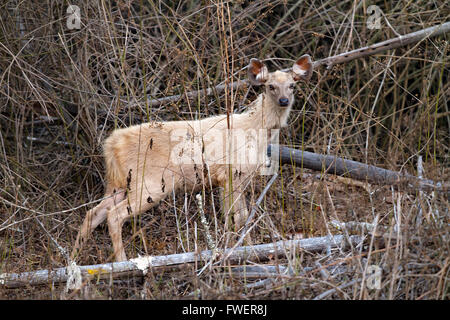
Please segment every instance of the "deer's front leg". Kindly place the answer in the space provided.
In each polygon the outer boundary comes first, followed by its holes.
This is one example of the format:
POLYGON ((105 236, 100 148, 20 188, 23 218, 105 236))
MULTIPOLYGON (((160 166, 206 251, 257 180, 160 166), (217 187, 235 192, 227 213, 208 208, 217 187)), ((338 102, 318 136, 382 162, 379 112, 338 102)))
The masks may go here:
POLYGON ((225 216, 225 226, 226 230, 229 230, 229 219, 232 214, 234 222, 234 227, 235 232, 239 232, 239 231, 244 225, 249 215, 246 201, 244 191, 245 191, 245 187, 242 180, 238 179, 231 182, 228 181, 225 183, 223 195, 223 205, 225 216))

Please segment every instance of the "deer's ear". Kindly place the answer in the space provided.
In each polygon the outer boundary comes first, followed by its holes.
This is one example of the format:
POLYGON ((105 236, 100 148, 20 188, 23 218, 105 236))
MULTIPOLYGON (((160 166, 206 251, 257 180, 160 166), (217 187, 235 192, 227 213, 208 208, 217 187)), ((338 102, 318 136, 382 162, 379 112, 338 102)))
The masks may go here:
POLYGON ((248 68, 248 77, 250 81, 253 85, 260 85, 264 84, 267 80, 268 74, 268 70, 266 66, 260 60, 253 58, 250 61, 248 68))
POLYGON ((308 80, 312 77, 313 66, 311 58, 308 54, 304 54, 306 55, 301 56, 294 64, 292 68, 293 75, 295 80, 297 81, 302 79, 304 80, 308 80))

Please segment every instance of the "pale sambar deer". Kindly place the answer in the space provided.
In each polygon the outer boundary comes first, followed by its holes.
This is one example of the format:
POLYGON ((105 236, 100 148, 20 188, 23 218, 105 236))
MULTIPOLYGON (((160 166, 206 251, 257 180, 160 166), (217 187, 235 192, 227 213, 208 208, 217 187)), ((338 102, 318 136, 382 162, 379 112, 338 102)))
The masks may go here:
MULTIPOLYGON (((106 219, 113 246, 116 261, 127 260, 122 239, 122 227, 125 221, 150 209, 168 195, 181 189, 192 190, 200 188, 205 184, 224 187, 223 207, 226 214, 233 212, 236 231, 245 224, 248 214, 247 207, 243 193, 247 182, 255 173, 256 165, 227 163, 218 159, 216 151, 224 145, 216 138, 230 129, 248 130, 270 130, 285 127, 293 105, 295 84, 300 79, 309 80, 312 74, 312 62, 309 55, 303 55, 294 64, 289 72, 277 71, 269 73, 267 68, 259 59, 251 59, 248 69, 249 81, 255 85, 265 85, 265 92, 261 94, 249 106, 248 110, 241 114, 221 115, 200 120, 188 121, 175 121, 155 123, 146 123, 116 130, 105 140, 103 149, 106 166, 106 185, 105 198, 96 207, 88 211, 79 232, 72 254, 73 259, 94 228, 106 219), (181 143, 183 136, 186 141, 192 141, 192 137, 199 137, 201 148, 181 143), (216 158, 205 159, 204 154, 216 154, 216 158), (183 158, 183 152, 189 155, 183 158)), ((265 155, 261 159, 265 159, 266 149, 257 145, 256 152, 265 155)))

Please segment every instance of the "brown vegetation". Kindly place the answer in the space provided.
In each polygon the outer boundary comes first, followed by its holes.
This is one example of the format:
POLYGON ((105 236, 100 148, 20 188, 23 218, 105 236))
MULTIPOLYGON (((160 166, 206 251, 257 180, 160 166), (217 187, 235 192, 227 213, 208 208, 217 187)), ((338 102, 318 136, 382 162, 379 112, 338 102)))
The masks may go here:
MULTIPOLYGON (((214 115, 243 111, 259 92, 252 87, 228 88, 222 92, 153 105, 149 100, 195 91, 201 92, 218 84, 230 84, 246 77, 246 66, 251 58, 265 59, 271 70, 289 67, 296 58, 306 53, 316 60, 449 21, 450 13, 447 1, 374 2, 382 9, 381 29, 368 29, 366 2, 342 1, 239 1, 229 2, 77 1, 81 11, 81 29, 67 28, 67 4, 58 1, 36 2, 3 1, 0 5, 0 272, 20 272, 66 266, 68 261, 58 246, 70 251, 86 211, 94 206, 104 193, 102 143, 112 130, 150 121, 195 120, 214 115)), ((199 273, 202 265, 187 265, 180 268, 152 271, 142 278, 86 282, 82 291, 64 297, 64 286, 48 286, 13 289, 0 288, 0 298, 114 298, 118 299, 165 298, 311 299, 317 297, 332 299, 449 299, 449 203, 443 195, 429 193, 408 194, 343 178, 284 165, 257 212, 251 234, 254 243, 267 243, 279 240, 342 233, 333 221, 378 223, 386 238, 373 237, 367 230, 348 230, 368 236, 364 246, 315 254, 304 252, 281 259, 274 257, 264 264, 292 268, 289 275, 271 275, 271 281, 232 275, 227 265, 216 265, 199 273), (381 289, 368 289, 364 282, 366 268, 375 264, 383 269, 381 289)), ((282 132, 280 142, 290 147, 339 156, 388 169, 417 175, 419 155, 423 160, 423 177, 437 181, 449 181, 449 123, 448 34, 326 69, 318 67, 309 82, 301 85, 288 125, 282 132)), ((188 193, 168 197, 157 207, 125 224, 123 232, 127 256, 168 254, 208 249, 205 225, 201 223, 196 195, 188 193)), ((87 243, 77 263, 88 264, 110 261, 113 253, 106 225, 101 225, 87 243)), ((218 208, 218 190, 206 193, 203 206, 215 246, 225 248, 225 221, 218 208)), ((247 199, 254 204, 267 182, 267 177, 258 177, 247 193, 247 199)))

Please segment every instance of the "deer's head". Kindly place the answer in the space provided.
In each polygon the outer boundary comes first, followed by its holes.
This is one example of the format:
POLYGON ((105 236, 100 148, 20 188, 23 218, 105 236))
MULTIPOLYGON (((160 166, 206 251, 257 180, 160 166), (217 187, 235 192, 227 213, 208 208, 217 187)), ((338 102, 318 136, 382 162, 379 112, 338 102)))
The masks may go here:
POLYGON ((291 70, 287 72, 277 71, 269 73, 267 68, 262 61, 255 59, 251 59, 248 69, 248 75, 250 82, 254 85, 265 85, 266 92, 266 96, 272 100, 273 104, 283 107, 291 107, 294 100, 294 95, 295 83, 300 80, 308 80, 311 78, 313 67, 311 59, 309 55, 305 54, 295 62, 291 70))

